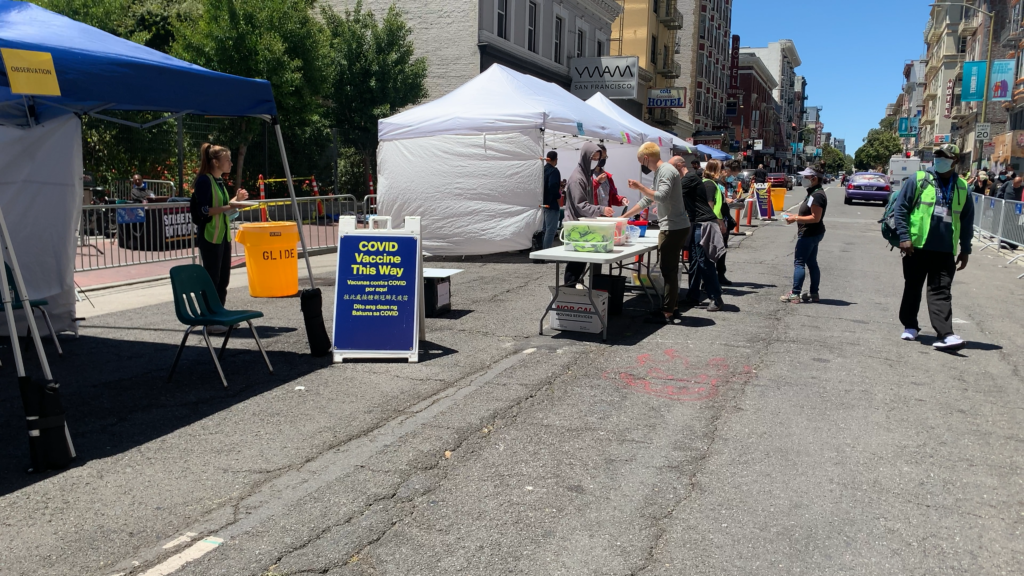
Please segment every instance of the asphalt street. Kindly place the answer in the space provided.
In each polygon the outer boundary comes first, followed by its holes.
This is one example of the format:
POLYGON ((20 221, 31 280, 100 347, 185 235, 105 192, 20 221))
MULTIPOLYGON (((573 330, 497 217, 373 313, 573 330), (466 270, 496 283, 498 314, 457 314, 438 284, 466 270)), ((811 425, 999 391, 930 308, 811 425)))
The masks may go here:
MULTIPOLYGON (((843 205, 841 188, 832 186, 819 258, 823 273, 820 304, 785 304, 778 299, 791 283, 796 226, 764 224, 730 251, 725 311, 688 310, 673 326, 646 324, 646 299, 636 298, 613 320, 607 344, 591 335, 536 331, 555 266, 534 264, 518 254, 432 263, 466 270, 452 281, 453 313, 429 322, 421 363, 366 362, 337 365, 309 356, 297 299, 251 299, 243 288, 231 290, 228 307, 263 309, 267 317, 257 323, 276 371, 269 375, 245 330, 236 336, 223 364, 231 387, 222 389, 206 350, 195 338, 172 382, 165 377, 182 332, 168 303, 93 317, 84 324, 81 338, 64 340, 65 357, 52 358, 80 458, 69 471, 24 475, 28 458, 20 400, 12 376, 0 391, 0 575, 285 576, 340 575, 733 575, 1024 574, 1024 426, 1021 381, 1024 311, 1015 301, 1021 293, 1020 269, 992 250, 976 253, 954 282, 954 322, 968 349, 956 354, 935 352, 925 309, 920 342, 902 342, 897 314, 903 283, 898 252, 891 252, 879 232, 880 205, 843 205)), ((14 374, 10 345, 0 348, 5 372, 14 374)), ((805 194, 797 187, 786 200, 794 206, 805 194)), ((334 275, 318 278, 329 295, 334 275)))

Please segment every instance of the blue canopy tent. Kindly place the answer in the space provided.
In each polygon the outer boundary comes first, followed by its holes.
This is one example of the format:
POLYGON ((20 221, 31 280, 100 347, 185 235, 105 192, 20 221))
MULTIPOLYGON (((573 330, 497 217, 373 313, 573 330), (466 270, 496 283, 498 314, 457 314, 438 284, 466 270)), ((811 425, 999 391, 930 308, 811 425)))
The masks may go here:
MULTIPOLYGON (((237 77, 207 70, 54 13, 27 2, 0 0, 0 57, 4 64, 0 77, 0 230, 21 298, 48 298, 53 307, 66 306, 60 316, 50 314, 59 329, 74 324, 74 237, 82 195, 81 118, 86 115, 143 129, 188 114, 236 117, 258 117, 274 124, 295 216, 299 214, 271 85, 266 81, 237 77), (106 115, 106 111, 151 111, 167 115, 143 125, 106 115), (25 264, 19 266, 15 248, 25 264)), ((18 376, 25 376, 6 282, 2 282, 7 326, 15 343, 18 376)), ((32 314, 26 316, 47 381, 52 378, 32 314)), ((301 222, 298 228, 311 288, 313 276, 301 222)), ((179 122, 179 166, 183 135, 179 122)), ((183 176, 179 168, 179 187, 183 176)))
POLYGON ((718 149, 702 144, 698 144, 696 147, 698 151, 709 156, 713 159, 718 160, 728 160, 732 159, 732 156, 718 149))
MULTIPOLYGON (((295 215, 299 213, 270 83, 211 71, 115 36, 26 2, 0 0, 0 50, 4 51, 5 65, 0 75, 0 126, 31 128, 70 114, 87 115, 144 129, 187 114, 238 117, 253 115, 274 124, 295 215), (9 76, 13 73, 7 62, 7 50, 19 50, 48 54, 51 58, 60 96, 46 96, 13 93, 9 76), (166 112, 167 116, 146 124, 137 124, 102 114, 109 110, 166 112)), ((308 254, 301 225, 299 229, 303 251, 308 254)), ((313 278, 307 255, 307 271, 312 286, 313 278)))

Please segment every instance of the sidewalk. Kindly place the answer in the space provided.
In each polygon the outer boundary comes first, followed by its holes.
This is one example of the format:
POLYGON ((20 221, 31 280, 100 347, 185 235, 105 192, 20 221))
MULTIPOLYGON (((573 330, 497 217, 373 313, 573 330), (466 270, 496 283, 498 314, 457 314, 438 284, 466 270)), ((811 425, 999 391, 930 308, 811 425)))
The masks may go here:
MULTIPOLYGON (((88 297, 77 304, 78 317, 90 318, 114 312, 130 310, 161 303, 168 303, 172 301, 172 296, 169 278, 162 278, 147 282, 142 282, 111 287, 85 292, 88 297)), ((325 254, 311 257, 310 262, 315 276, 333 273, 336 267, 337 254, 325 254)), ((247 269, 243 268, 232 269, 230 288, 236 288, 248 285, 247 269)), ((308 288, 308 278, 304 262, 299 261, 299 278, 300 288, 308 288)), ((167 265, 164 275, 174 266, 188 263, 187 259, 181 261, 162 263, 167 265)), ((153 270, 156 264, 134 266, 125 268, 147 268, 153 270)), ((148 276, 138 275, 137 280, 160 275, 156 273, 148 276)))

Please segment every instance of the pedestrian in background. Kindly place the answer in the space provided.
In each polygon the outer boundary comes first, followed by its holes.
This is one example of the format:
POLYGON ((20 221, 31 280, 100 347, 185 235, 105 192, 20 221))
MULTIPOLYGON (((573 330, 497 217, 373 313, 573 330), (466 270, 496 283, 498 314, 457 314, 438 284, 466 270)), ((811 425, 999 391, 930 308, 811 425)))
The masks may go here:
POLYGON ((970 199, 966 182, 956 174, 952 167, 961 152, 955 144, 944 144, 936 151, 933 166, 906 180, 898 196, 895 212, 896 227, 899 233, 905 283, 899 316, 904 328, 901 338, 908 341, 917 340, 920 330, 917 318, 923 287, 927 281, 927 301, 930 319, 938 339, 933 345, 936 349, 949 351, 961 349, 967 344, 952 331, 951 287, 955 272, 966 267, 971 250, 974 216, 973 203, 970 199))
POLYGON ((1013 181, 1008 170, 1004 169, 1000 171, 997 182, 998 190, 995 194, 997 198, 1008 200, 1012 200, 1016 197, 1013 193, 1013 181))
POLYGON ((796 216, 790 215, 786 217, 787 224, 798 223, 797 241, 794 254, 794 269, 792 290, 780 298, 783 302, 797 303, 802 301, 816 303, 820 301, 819 290, 821 277, 817 259, 819 245, 825 233, 824 217, 826 212, 828 199, 822 187, 822 167, 809 167, 798 174, 803 177, 802 186, 806 189, 807 195, 801 203, 796 216), (808 272, 810 276, 809 294, 802 295, 803 283, 808 272))
POLYGON ((640 192, 642 196, 641 200, 623 215, 628 218, 656 203, 659 220, 659 231, 658 244, 660 268, 665 285, 661 315, 653 316, 653 321, 666 324, 678 311, 680 266, 682 253, 690 234, 690 224, 683 198, 681 173, 674 164, 660 160, 661 149, 653 142, 645 142, 638 151, 638 161, 645 176, 655 170, 654 189, 650 189, 635 180, 628 180, 629 187, 640 192))
POLYGON ((1013 196, 1012 200, 1018 202, 1024 201, 1024 177, 1018 175, 1014 179, 1012 185, 1013 186, 1012 191, 1013 196))
POLYGON ((703 177, 703 170, 701 167, 701 162, 697 159, 693 159, 690 163, 691 167, 691 171, 695 173, 699 177, 703 177))
POLYGON ((556 151, 549 151, 544 160, 543 211, 544 234, 542 244, 543 249, 552 248, 560 219, 560 208, 559 204, 561 193, 560 174, 557 169, 558 155, 556 151))
MULTIPOLYGON (((688 290, 685 302, 691 307, 703 306, 702 289, 712 301, 708 306, 708 311, 719 311, 724 305, 722 298, 722 289, 718 279, 716 264, 709 256, 702 245, 703 237, 710 225, 717 228, 720 237, 723 224, 714 209, 719 197, 718 183, 698 176, 694 181, 683 182, 683 194, 686 210, 691 220, 691 236, 689 244, 688 290)), ((714 159, 705 164, 704 178, 710 173, 717 177, 720 170, 720 163, 714 159)))
POLYGON ((759 164, 754 174, 754 182, 756 183, 763 184, 767 182, 767 173, 764 168, 763 164, 759 164))
MULTIPOLYGON (((729 191, 732 179, 731 172, 728 166, 722 164, 720 173, 716 181, 719 187, 719 197, 716 201, 715 210, 716 216, 723 222, 722 235, 723 247, 727 250, 721 254, 716 262, 716 270, 720 286, 732 286, 733 284, 725 275, 727 270, 726 265, 726 259, 730 232, 736 223, 731 214, 729 205, 732 195, 729 191)), ((708 162, 709 168, 712 163, 708 162)), ((704 173, 707 175, 708 169, 704 173)))

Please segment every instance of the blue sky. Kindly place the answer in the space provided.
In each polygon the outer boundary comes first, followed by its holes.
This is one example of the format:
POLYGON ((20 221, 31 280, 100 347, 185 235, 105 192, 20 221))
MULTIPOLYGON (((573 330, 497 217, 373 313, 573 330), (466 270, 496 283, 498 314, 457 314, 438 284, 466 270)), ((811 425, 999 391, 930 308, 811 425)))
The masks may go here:
POLYGON ((847 153, 853 155, 867 133, 884 116, 886 104, 894 102, 903 83, 902 70, 906 61, 920 57, 925 49, 922 34, 928 18, 930 0, 734 0, 732 34, 740 34, 742 46, 763 46, 783 38, 793 40, 802 62, 795 72, 808 78, 808 106, 822 106, 823 126, 836 137, 846 139, 847 153))

